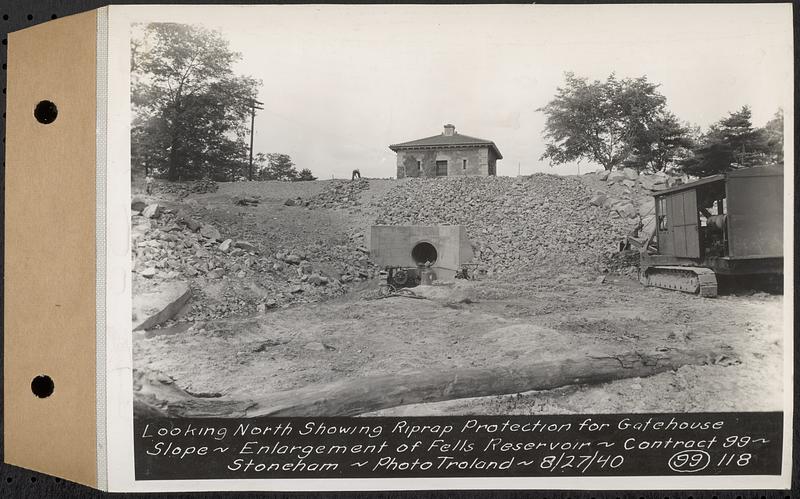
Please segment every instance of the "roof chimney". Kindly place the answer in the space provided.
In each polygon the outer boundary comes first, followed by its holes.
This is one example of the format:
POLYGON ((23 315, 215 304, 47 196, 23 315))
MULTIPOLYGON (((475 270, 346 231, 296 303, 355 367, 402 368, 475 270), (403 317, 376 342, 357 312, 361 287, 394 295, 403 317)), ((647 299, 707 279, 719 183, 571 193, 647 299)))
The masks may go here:
POLYGON ((444 135, 447 136, 453 136, 455 133, 455 126, 451 124, 448 124, 444 125, 444 135))

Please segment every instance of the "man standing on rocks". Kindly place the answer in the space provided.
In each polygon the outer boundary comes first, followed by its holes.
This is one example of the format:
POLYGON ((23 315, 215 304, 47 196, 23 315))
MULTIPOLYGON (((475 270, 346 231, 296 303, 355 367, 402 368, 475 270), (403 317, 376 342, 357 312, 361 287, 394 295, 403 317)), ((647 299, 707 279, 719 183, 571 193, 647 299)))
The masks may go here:
POLYGON ((360 180, 361 178, 360 172, 358 168, 357 168, 352 171, 352 175, 351 180, 354 180, 357 176, 360 180))
POLYGON ((147 175, 145 180, 146 184, 146 192, 147 194, 151 194, 152 188, 154 181, 154 177, 153 179, 152 175, 147 175))

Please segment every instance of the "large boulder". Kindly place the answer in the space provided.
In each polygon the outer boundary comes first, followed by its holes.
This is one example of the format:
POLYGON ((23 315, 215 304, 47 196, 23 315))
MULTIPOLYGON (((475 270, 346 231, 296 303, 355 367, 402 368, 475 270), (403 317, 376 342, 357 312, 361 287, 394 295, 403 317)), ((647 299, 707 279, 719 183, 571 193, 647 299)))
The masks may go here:
POLYGON ((651 177, 653 181, 654 184, 664 184, 666 183, 669 176, 669 175, 662 171, 659 171, 654 173, 651 177))
POLYGON ((602 205, 605 208, 610 209, 621 202, 621 200, 617 198, 613 197, 607 197, 604 201, 602 205))
POLYGON ((604 193, 596 193, 590 200, 590 204, 596 206, 603 206, 604 202, 606 201, 607 197, 604 193))
POLYGON ((628 202, 629 203, 624 203, 619 205, 615 208, 616 212, 622 217, 627 218, 634 218, 638 216, 638 212, 634 205, 628 202))
POLYGON ((648 190, 653 190, 653 186, 656 184, 655 179, 651 176, 645 175, 643 175, 639 177, 639 182, 642 188, 648 190))
POLYGON ((188 302, 191 297, 191 291, 187 283, 178 281, 163 282, 153 291, 134 294, 133 299, 132 317, 133 321, 133 330, 146 330, 157 326, 175 317, 188 302))
POLYGON ((655 213, 655 202, 653 197, 642 197, 637 201, 639 215, 643 217, 647 215, 655 213))
POLYGON ((602 181, 606 181, 610 173, 610 171, 608 170, 602 170, 598 175, 598 179, 602 181))
POLYGON ((140 272, 140 275, 147 278, 151 278, 155 276, 157 272, 155 267, 147 267, 140 272))
POLYGON ((626 178, 625 174, 623 172, 617 171, 611 171, 607 177, 607 181, 609 184, 613 183, 620 182, 626 178))
POLYGON ((639 176, 638 172, 632 168, 623 168, 622 172, 626 179, 631 180, 636 180, 639 176))
POLYGON ((157 204, 150 204, 145 207, 142 211, 142 215, 147 218, 155 219, 160 217, 163 210, 162 207, 157 204))

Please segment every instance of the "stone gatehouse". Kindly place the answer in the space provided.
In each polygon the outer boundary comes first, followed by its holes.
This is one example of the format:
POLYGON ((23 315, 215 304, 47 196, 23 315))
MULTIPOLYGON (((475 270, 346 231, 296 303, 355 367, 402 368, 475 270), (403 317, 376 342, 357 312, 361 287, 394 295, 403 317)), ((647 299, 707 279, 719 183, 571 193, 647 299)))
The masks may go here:
POLYGON ((457 133, 453 124, 446 124, 442 134, 412 141, 390 145, 389 148, 397 154, 397 178, 412 177, 466 176, 483 176, 496 175, 496 162, 503 157, 494 142, 457 133))

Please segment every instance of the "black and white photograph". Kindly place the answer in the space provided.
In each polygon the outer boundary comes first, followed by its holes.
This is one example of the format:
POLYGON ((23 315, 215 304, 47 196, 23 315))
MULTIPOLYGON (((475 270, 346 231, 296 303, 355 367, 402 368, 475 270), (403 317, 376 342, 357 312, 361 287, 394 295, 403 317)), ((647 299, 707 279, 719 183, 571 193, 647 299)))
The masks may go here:
MULTIPOLYGON (((509 416, 544 426, 549 416, 566 416, 573 430, 588 430, 585 415, 659 414, 681 426, 674 414, 775 413, 778 440, 791 398, 791 279, 792 175, 791 122, 793 118, 791 9, 777 4, 692 5, 518 6, 305 6, 224 10, 225 15, 186 15, 184 21, 154 19, 130 24, 130 218, 134 421, 237 421, 259 418, 337 418, 337 430, 368 433, 371 418, 435 418, 446 430, 448 417, 462 433, 493 433, 471 418, 509 416)), ((465 466, 432 460, 441 477, 466 468, 481 476, 480 456, 522 437, 505 432, 463 454, 465 466)), ((224 461, 230 472, 266 463, 276 450, 253 448, 252 458, 224 461)), ((709 466, 747 466, 741 455, 728 458, 720 445, 709 466)), ((390 470, 377 448, 364 470, 390 470)), ((652 441, 625 441, 627 451, 655 447, 652 441)), ((674 455, 667 470, 695 464, 674 455)), ((139 439, 159 431, 153 424, 135 430, 139 439)), ((307 431, 324 434, 322 422, 307 431)), ((544 438, 532 428, 526 439, 544 438)), ((670 454, 693 447, 682 442, 670 454)))

